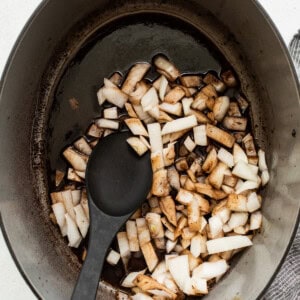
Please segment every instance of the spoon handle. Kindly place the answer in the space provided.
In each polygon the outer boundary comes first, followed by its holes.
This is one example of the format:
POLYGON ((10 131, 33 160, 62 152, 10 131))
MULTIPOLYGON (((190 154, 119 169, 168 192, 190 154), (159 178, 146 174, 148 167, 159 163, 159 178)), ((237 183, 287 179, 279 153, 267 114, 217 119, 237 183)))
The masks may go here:
POLYGON ((84 263, 77 282, 76 286, 73 292, 72 300, 94 300, 96 297, 99 281, 102 269, 108 248, 112 240, 113 236, 112 232, 116 232, 119 228, 115 227, 119 222, 112 222, 114 218, 103 213, 98 210, 95 205, 91 203, 90 208, 90 212, 91 224, 90 229, 88 250, 86 259, 84 263))

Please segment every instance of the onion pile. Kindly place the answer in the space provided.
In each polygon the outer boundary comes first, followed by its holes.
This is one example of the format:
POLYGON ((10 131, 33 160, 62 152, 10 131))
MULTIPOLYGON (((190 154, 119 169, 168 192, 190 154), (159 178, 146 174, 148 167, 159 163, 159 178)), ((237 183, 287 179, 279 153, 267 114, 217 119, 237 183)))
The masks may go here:
POLYGON ((148 63, 138 63, 131 67, 125 79, 117 71, 110 79, 104 79, 104 84, 97 93, 99 105, 104 106, 101 117, 93 121, 87 131, 86 136, 81 137, 63 151, 63 155, 68 163, 68 172, 56 171, 56 182, 57 190, 51 193, 52 207, 52 220, 58 225, 63 236, 67 236, 70 247, 78 247, 87 234, 89 225, 88 201, 84 185, 86 164, 93 148, 101 139, 127 125, 133 135, 126 141, 140 157, 150 150, 153 175, 152 188, 148 195, 144 206, 135 212, 116 236, 118 248, 108 250, 107 262, 114 267, 121 259, 126 275, 119 284, 128 292, 121 297, 131 299, 178 299, 188 295, 204 295, 209 292, 209 288, 229 270, 229 262, 233 255, 246 247, 251 246, 254 233, 261 228, 262 220, 261 208, 262 198, 257 191, 270 180, 264 151, 256 147, 251 131, 249 115, 249 103, 239 92, 229 98, 230 90, 239 88, 239 83, 234 73, 230 70, 221 73, 220 78, 213 72, 201 75, 181 74, 175 65, 164 56, 158 55, 153 60, 153 66, 148 63), (131 256, 138 254, 142 255, 147 267, 133 272, 127 272, 131 256), (161 75, 151 83, 144 77, 152 66, 161 75), (80 189, 71 183, 81 183, 80 189), (64 178, 68 185, 61 186, 64 178))

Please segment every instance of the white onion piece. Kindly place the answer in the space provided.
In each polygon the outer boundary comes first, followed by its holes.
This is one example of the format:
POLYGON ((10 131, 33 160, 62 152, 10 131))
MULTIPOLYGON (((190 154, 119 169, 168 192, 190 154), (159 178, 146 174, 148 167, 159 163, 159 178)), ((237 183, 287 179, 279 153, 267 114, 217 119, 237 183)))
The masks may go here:
POLYGON ((196 117, 192 115, 193 116, 191 116, 180 118, 170 122, 167 122, 164 126, 162 130, 162 135, 168 134, 170 133, 177 132, 183 130, 192 128, 195 126, 197 126, 197 121, 196 117))
POLYGON ((79 204, 81 197, 81 190, 72 190, 71 192, 72 196, 72 200, 73 206, 75 206, 79 204))
POLYGON ((251 240, 246 236, 243 236, 238 235, 234 236, 231 236, 210 240, 206 242, 208 253, 211 254, 228 251, 250 246, 253 244, 251 240))
POLYGON ((249 194, 247 198, 247 210, 252 213, 253 212, 257 210, 261 207, 261 204, 257 196, 256 192, 253 192, 249 194))
POLYGON ((260 228, 262 223, 262 215, 260 211, 255 211, 257 212, 252 213, 250 217, 250 230, 256 230, 260 228))
POLYGON ((79 245, 82 239, 76 224, 72 218, 70 217, 68 213, 65 215, 67 227, 67 234, 69 242, 68 246, 76 248, 78 248, 79 245))
POLYGON ((206 125, 199 125, 201 126, 194 127, 193 130, 194 136, 194 140, 196 144, 202 146, 206 146, 207 144, 207 138, 206 129, 206 125))
POLYGON ((188 259, 188 255, 182 255, 169 259, 168 261, 168 265, 170 272, 176 283, 181 290, 184 290, 185 284, 186 281, 189 280, 190 276, 189 263, 188 259))
POLYGON ((63 204, 64 203, 59 202, 52 205, 52 209, 56 219, 58 225, 59 225, 62 235, 65 236, 67 235, 67 229, 65 216, 66 212, 65 208, 63 204))
POLYGON ((78 205, 74 207, 75 217, 76 223, 78 227, 83 238, 85 238, 87 234, 89 226, 89 221, 85 214, 83 209, 81 205, 79 203, 78 205))
POLYGON ((265 152, 261 149, 259 149, 258 152, 258 156, 259 160, 258 165, 259 163, 259 170, 262 171, 263 171, 268 169, 265 156, 265 152))
POLYGON ((229 267, 226 261, 227 260, 218 260, 220 261, 210 262, 205 262, 199 265, 198 267, 193 270, 193 278, 200 278, 208 280, 222 275, 227 271, 229 267))
POLYGON ((229 168, 232 168, 234 166, 234 162, 233 155, 228 151, 223 148, 219 148, 221 149, 218 152, 218 156, 217 156, 219 160, 226 164, 229 168))
POLYGON ((232 174, 243 179, 252 181, 256 182, 258 181, 258 177, 253 171, 251 167, 249 167, 249 165, 243 161, 238 161, 233 170, 232 169, 232 174))
POLYGON ((244 226, 247 222, 248 218, 248 213, 242 212, 235 212, 237 213, 232 213, 230 218, 228 222, 228 225, 233 229, 240 226, 244 226))
POLYGON ((130 272, 125 278, 122 282, 121 286, 128 288, 134 287, 135 286, 134 281, 139 274, 144 274, 146 270, 146 269, 143 270, 135 272, 130 272))
POLYGON ((240 161, 242 161, 246 163, 248 163, 248 159, 246 154, 242 148, 237 144, 235 143, 233 147, 233 152, 234 164, 236 164, 240 161))
POLYGON ((152 153, 163 150, 163 145, 162 141, 160 124, 158 123, 151 123, 153 124, 148 124, 147 126, 149 137, 151 147, 151 151, 152 153))
POLYGON ((132 296, 131 297, 132 300, 152 300, 154 299, 150 296, 146 294, 142 293, 138 293, 132 296))
POLYGON ((258 182, 255 182, 253 181, 248 180, 239 185, 239 187, 235 189, 236 194, 240 194, 245 191, 250 190, 257 189, 259 186, 258 182))
POLYGON ((120 258, 120 254, 114 250, 112 248, 107 256, 106 260, 109 264, 114 265, 116 265, 118 262, 120 258))

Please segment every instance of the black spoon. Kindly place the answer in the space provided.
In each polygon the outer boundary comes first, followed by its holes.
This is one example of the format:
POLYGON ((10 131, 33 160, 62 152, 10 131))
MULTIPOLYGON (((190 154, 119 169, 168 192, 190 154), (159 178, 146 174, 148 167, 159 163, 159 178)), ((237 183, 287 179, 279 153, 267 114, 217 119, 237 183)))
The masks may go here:
POLYGON ((140 158, 131 148, 125 140, 130 136, 130 132, 120 132, 108 136, 104 138, 98 143, 90 157, 86 171, 86 183, 88 195, 90 216, 90 225, 89 242, 87 256, 73 292, 72 300, 86 300, 95 299, 99 281, 105 257, 109 246, 113 238, 119 229, 130 216, 141 204, 145 199, 151 187, 152 181, 152 172, 149 152, 140 158))

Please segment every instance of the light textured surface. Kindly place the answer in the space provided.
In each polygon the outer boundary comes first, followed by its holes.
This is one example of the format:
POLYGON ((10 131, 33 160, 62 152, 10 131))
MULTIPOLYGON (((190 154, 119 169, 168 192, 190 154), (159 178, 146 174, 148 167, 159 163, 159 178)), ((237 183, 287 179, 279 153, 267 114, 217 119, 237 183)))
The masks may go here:
MULTIPOLYGON (((31 14, 41 1, 39 0, 0 0, 0 75, 1 75, 7 59, 17 37, 31 14)), ((265 298, 269 300, 289 299, 300 299, 300 266, 299 262, 300 258, 300 239, 298 230, 298 238, 294 243, 289 256, 265 298)), ((1 231, 0 233, 0 299, 12 300, 17 299, 27 300, 36 299, 32 293, 19 273, 12 259, 6 246, 1 231)), ((272 0, 260 0, 260 2, 265 8, 281 33, 286 44, 289 44, 293 36, 300 27, 299 17, 300 15, 300 0, 288 0, 284 1, 272 0)))

